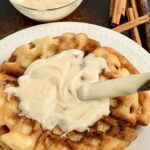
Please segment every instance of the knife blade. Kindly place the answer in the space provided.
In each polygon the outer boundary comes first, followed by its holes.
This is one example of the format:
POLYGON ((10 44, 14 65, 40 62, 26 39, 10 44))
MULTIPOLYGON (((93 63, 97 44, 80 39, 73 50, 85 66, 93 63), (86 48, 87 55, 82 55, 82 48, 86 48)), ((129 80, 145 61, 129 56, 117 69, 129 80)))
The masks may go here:
POLYGON ((107 98, 113 98, 122 96, 126 96, 137 92, 150 90, 150 71, 149 73, 145 73, 136 75, 132 75, 115 79, 108 80, 104 81, 99 81, 101 82, 95 83, 85 84, 81 86, 77 89, 77 93, 80 100, 86 101, 91 100, 99 100, 107 98))

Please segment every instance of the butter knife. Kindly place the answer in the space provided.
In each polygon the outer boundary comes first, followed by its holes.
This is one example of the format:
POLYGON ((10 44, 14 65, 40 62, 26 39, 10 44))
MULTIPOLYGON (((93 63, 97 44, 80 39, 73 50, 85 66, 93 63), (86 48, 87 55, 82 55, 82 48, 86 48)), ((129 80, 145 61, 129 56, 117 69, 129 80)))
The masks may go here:
POLYGON ((107 80, 105 81, 101 81, 97 83, 85 84, 77 89, 78 96, 80 100, 86 101, 91 100, 98 100, 108 98, 113 98, 122 96, 126 96, 137 92, 150 90, 150 71, 149 73, 145 73, 136 75, 132 75, 115 79, 107 80))

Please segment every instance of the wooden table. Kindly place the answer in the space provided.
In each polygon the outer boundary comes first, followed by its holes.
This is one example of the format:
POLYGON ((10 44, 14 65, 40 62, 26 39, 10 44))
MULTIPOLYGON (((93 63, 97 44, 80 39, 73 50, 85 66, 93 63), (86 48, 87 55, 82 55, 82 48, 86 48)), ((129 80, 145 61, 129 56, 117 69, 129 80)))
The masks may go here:
MULTIPOLYGON (((73 21, 90 23, 103 26, 109 28, 110 28, 109 24, 109 20, 108 16, 109 12, 109 0, 84 0, 83 2, 77 10, 69 16, 63 20, 61 21, 73 21)), ((34 25, 41 24, 41 23, 34 21, 26 17, 21 14, 10 4, 9 0, 0 0, 0 39, 1 39, 15 32, 20 30, 34 25)), ((130 37, 130 36, 129 32, 126 32, 125 35, 130 37)))

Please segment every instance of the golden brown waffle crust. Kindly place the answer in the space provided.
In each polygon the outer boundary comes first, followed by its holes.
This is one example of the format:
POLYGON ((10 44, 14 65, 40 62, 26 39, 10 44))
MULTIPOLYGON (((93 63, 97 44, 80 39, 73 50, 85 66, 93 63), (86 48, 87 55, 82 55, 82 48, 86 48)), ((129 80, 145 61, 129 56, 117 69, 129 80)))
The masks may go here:
POLYGON ((139 73, 137 69, 122 55, 114 49, 107 47, 102 47, 100 43, 92 39, 88 38, 86 34, 82 33, 77 34, 71 33, 66 33, 62 35, 54 38, 48 36, 34 41, 30 43, 22 45, 13 52, 9 59, 3 62, 0 67, 0 145, 2 149, 9 150, 11 149, 16 150, 122 150, 128 146, 137 136, 136 127, 138 125, 148 125, 150 117, 150 97, 148 92, 142 92, 133 94, 128 96, 111 99, 111 104, 110 108, 111 112, 109 116, 106 116, 101 119, 88 130, 88 131, 81 133, 73 131, 64 136, 62 135, 64 134, 58 126, 51 131, 44 131, 39 123, 24 116, 20 116, 18 115, 21 110, 19 110, 19 99, 13 95, 8 99, 8 95, 3 90, 8 86, 17 86, 17 78, 21 76, 29 65, 37 59, 42 58, 50 57, 62 51, 73 49, 78 49, 83 50, 86 54, 90 53, 94 53, 95 56, 105 58, 110 69, 109 73, 104 70, 100 77, 100 80, 104 80, 116 78, 139 73))

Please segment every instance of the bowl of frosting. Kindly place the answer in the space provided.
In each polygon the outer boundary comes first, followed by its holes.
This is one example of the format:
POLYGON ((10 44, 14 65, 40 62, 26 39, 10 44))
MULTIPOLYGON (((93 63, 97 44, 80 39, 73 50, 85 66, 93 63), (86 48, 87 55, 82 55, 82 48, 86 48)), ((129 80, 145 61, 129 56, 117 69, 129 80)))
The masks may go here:
POLYGON ((9 0, 16 9, 24 15, 34 20, 43 22, 47 22, 60 20, 66 17, 72 13, 72 12, 76 10, 83 0, 9 0))

